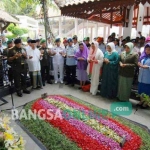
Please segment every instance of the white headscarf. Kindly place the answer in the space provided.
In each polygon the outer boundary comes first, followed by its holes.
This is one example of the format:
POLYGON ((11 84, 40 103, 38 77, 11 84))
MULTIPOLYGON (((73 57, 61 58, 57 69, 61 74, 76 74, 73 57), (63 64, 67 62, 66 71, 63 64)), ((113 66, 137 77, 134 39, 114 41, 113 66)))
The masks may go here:
POLYGON ((93 54, 93 50, 91 46, 90 48, 89 57, 91 60, 94 56, 95 58, 95 55, 98 49, 99 49, 99 45, 97 41, 93 41, 92 44, 93 42, 95 46, 95 50, 93 54))
POLYGON ((133 44, 132 42, 129 42, 124 45, 127 46, 128 46, 130 50, 127 54, 127 52, 125 52, 127 57, 133 50, 134 45, 133 44))
POLYGON ((114 52, 116 52, 115 45, 113 42, 111 42, 106 45, 109 46, 110 46, 111 50, 111 52, 106 51, 108 52, 108 55, 110 55, 114 52))

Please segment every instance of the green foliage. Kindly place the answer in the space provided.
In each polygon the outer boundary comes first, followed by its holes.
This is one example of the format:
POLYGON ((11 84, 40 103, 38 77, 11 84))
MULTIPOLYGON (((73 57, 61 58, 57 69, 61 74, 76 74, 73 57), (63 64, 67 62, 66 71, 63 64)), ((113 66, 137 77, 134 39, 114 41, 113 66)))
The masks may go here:
POLYGON ((26 34, 29 32, 28 29, 24 28, 22 28, 23 33, 26 34))
POLYGON ((22 36, 24 33, 22 29, 18 27, 14 27, 14 29, 12 31, 13 34, 17 36, 22 36))
POLYGON ((141 94, 136 94, 138 98, 139 96, 141 100, 141 103, 142 101, 144 105, 148 105, 150 108, 150 96, 143 93, 141 94))
POLYGON ((7 28, 8 32, 9 30, 11 33, 14 28, 15 27, 13 23, 11 23, 7 28))
POLYGON ((7 28, 8 31, 12 33, 12 35, 8 35, 7 38, 12 39, 12 38, 16 38, 17 36, 21 36, 28 33, 28 29, 24 28, 20 28, 19 26, 15 26, 14 24, 10 24, 7 28))
POLYGON ((17 38, 16 37, 16 36, 12 34, 13 35, 6 35, 6 38, 11 39, 17 38))
MULTIPOLYGON (((37 14, 36 9, 37 5, 40 5, 41 1, 42 0, 0 0, 0 8, 6 11, 11 14, 20 15, 25 15, 33 17, 37 17, 37 14)), ((56 7, 52 2, 52 0, 47 0, 48 7, 52 7, 56 8, 56 7)))

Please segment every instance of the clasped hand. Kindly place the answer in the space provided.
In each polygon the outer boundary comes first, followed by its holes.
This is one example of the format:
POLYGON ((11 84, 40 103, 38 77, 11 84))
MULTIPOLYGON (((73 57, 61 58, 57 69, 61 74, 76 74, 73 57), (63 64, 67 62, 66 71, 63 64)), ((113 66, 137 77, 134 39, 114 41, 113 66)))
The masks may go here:
POLYGON ((77 59, 81 61, 85 59, 81 57, 79 57, 79 58, 77 59))
POLYGON ((105 57, 104 61, 107 65, 109 62, 110 61, 106 58, 105 57))
POLYGON ((144 65, 139 62, 138 65, 138 66, 142 68, 147 69, 150 67, 146 65, 144 65))
POLYGON ((88 60, 88 63, 94 62, 92 63, 98 63, 98 61, 96 60, 88 60))

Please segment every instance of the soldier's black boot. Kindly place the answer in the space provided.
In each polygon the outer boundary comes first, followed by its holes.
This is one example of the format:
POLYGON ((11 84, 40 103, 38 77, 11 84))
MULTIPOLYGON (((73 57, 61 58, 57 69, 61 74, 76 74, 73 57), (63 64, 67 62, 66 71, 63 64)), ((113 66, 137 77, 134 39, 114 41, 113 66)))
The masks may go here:
POLYGON ((21 97, 23 96, 20 90, 19 92, 18 90, 17 94, 20 98, 21 97))
POLYGON ((29 94, 30 94, 30 91, 26 89, 22 91, 24 92, 22 93, 29 94))

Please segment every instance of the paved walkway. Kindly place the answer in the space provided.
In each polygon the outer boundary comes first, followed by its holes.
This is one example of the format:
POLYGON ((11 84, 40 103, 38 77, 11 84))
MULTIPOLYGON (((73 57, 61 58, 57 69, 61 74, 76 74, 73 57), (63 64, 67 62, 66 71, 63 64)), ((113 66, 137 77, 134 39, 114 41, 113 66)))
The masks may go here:
MULTIPOLYGON (((55 84, 51 85, 47 84, 42 90, 36 90, 31 92, 31 94, 27 95, 28 94, 24 94, 22 98, 17 97, 15 93, 14 95, 15 107, 22 105, 31 101, 37 98, 41 97, 41 94, 46 93, 48 93, 48 95, 53 94, 71 95, 81 99, 97 106, 104 109, 110 110, 110 106, 112 102, 112 100, 110 100, 103 98, 98 95, 97 96, 93 96, 89 93, 82 92, 81 90, 78 90, 78 87, 71 87, 63 85, 55 84)), ((127 116, 127 118, 140 123, 147 126, 150 130, 150 110, 143 110, 139 109, 135 114, 135 106, 137 103, 137 101, 131 100, 133 104, 133 111, 131 115, 129 116, 127 116)), ((13 121, 11 122, 13 127, 17 132, 19 134, 26 140, 26 143, 25 150, 28 150, 32 148, 32 150, 41 150, 41 149, 25 132, 13 121)), ((7 109, 12 107, 11 103, 11 99, 10 95, 7 96, 3 98, 10 102, 2 106, 0 106, 0 109, 7 109)), ((10 115, 11 115, 11 111, 5 111, 10 115)), ((19 110, 21 109, 20 107, 19 110)))

